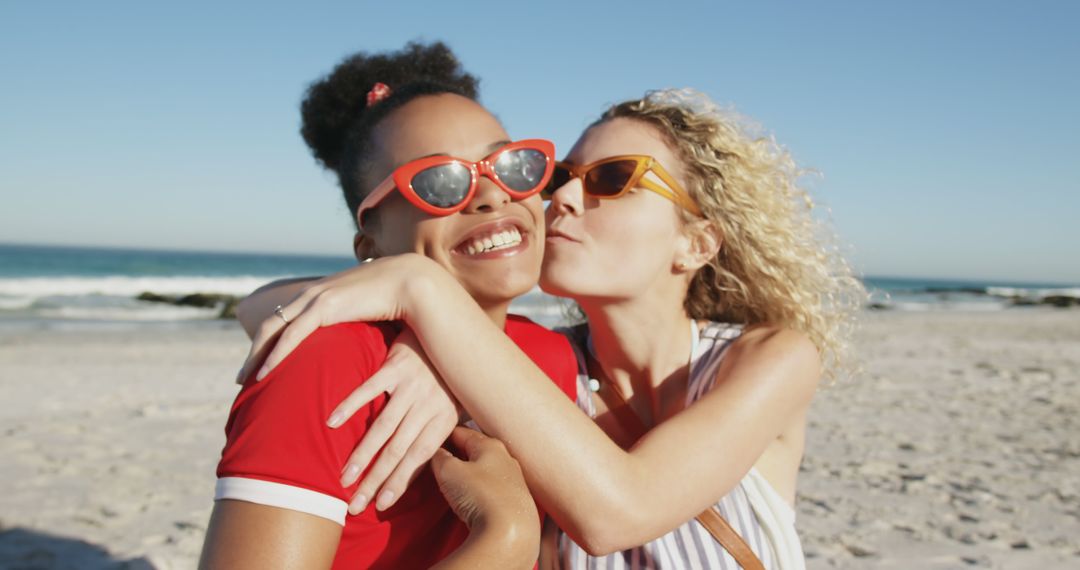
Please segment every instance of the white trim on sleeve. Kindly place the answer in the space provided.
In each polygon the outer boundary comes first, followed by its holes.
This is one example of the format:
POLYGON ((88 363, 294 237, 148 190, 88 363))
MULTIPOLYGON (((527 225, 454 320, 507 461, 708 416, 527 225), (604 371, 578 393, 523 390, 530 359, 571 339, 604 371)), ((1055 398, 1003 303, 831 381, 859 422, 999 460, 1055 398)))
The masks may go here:
POLYGON ((229 499, 239 500, 297 511, 325 518, 344 526, 348 505, 345 501, 316 491, 280 483, 241 477, 222 477, 217 480, 214 500, 229 499))

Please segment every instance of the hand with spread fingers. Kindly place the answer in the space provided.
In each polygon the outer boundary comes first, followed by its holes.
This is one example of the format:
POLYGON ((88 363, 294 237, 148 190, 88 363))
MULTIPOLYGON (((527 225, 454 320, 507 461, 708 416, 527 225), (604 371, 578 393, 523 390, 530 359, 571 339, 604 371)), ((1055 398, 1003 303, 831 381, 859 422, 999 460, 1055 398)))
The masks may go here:
POLYGON ((464 461, 440 447, 430 463, 439 487, 453 510, 469 527, 470 535, 466 543, 436 567, 445 570, 451 568, 531 568, 537 559, 540 537, 539 515, 525 482, 520 466, 500 441, 468 428, 454 428, 450 441, 466 456, 464 461))
POLYGON ((400 320, 405 316, 402 302, 414 285, 423 281, 418 276, 436 274, 430 269, 434 262, 418 254, 404 254, 374 260, 324 278, 296 286, 299 291, 291 301, 276 306, 257 317, 262 319, 255 331, 249 353, 239 375, 241 381, 248 378, 256 369, 255 380, 262 380, 268 374, 308 336, 318 328, 345 322, 364 321, 389 321, 400 320))
MULTIPOLYGON (((362 512, 373 500, 377 509, 385 510, 394 504, 459 422, 460 408, 427 359, 417 338, 406 326, 390 347, 384 366, 340 404, 327 419, 327 425, 334 429, 344 425, 358 410, 383 393, 389 394, 388 402, 342 469, 341 484, 346 487, 352 485, 378 455, 350 502, 349 511, 354 514, 362 512)), ((262 365, 255 381, 260 381, 316 328, 353 320, 378 320, 371 315, 401 316, 390 295, 384 308, 378 308, 376 295, 381 291, 394 291, 396 287, 404 287, 403 279, 420 280, 426 258, 405 255, 373 261, 318 280, 292 284, 294 299, 270 308, 268 296, 280 301, 283 291, 257 292, 244 302, 248 309, 239 318, 250 321, 256 314, 264 318, 255 330, 252 347, 238 380, 243 381, 251 371, 262 365)))
POLYGON ((389 394, 387 405, 378 415, 353 453, 343 470, 341 484, 346 487, 354 482, 378 453, 377 458, 361 482, 349 505, 349 511, 354 514, 361 512, 374 498, 377 510, 386 510, 398 500, 418 473, 446 440, 459 422, 460 413, 456 403, 429 363, 412 331, 406 327, 394 342, 383 367, 345 399, 329 417, 327 424, 334 429, 342 425, 358 410, 383 392, 389 394))

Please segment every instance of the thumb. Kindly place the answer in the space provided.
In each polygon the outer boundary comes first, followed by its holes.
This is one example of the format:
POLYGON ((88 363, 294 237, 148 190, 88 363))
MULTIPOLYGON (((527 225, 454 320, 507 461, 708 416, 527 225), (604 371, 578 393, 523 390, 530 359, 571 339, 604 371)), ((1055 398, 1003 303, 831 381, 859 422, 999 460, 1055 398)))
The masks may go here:
POLYGON ((433 474, 438 482, 442 482, 446 474, 444 470, 458 463, 462 463, 462 461, 454 456, 449 451, 444 448, 440 447, 436 451, 430 461, 433 474))
POLYGON ((478 431, 467 427, 458 426, 454 428, 449 439, 456 447, 462 451, 469 460, 473 459, 481 452, 481 444, 489 438, 485 435, 478 431))

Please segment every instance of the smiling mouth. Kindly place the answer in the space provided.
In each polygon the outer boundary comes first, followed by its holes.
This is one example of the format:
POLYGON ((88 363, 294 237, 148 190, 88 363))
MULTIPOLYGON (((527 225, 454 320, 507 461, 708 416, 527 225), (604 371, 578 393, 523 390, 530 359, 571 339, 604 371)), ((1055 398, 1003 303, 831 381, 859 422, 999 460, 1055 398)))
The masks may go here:
POLYGON ((524 249, 527 243, 527 233, 515 224, 499 223, 470 235, 451 250, 456 254, 469 257, 482 259, 504 257, 513 255, 524 249))
POLYGON ((465 251, 468 255, 473 255, 515 247, 523 242, 523 238, 517 228, 510 228, 510 229, 480 237, 474 238, 464 245, 461 249, 465 251))

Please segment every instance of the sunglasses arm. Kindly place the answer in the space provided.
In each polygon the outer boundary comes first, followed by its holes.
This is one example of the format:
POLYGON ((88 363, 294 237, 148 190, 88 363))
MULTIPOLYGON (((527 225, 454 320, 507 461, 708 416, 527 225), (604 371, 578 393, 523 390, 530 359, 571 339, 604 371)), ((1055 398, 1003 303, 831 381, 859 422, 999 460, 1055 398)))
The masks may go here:
POLYGON ((378 205, 383 200, 396 188, 396 185, 393 176, 389 176, 362 201, 357 211, 357 221, 362 231, 362 221, 364 213, 378 205))
POLYGON ((701 216, 702 212, 698 206, 665 169, 660 165, 654 161, 650 166, 650 170, 658 176, 669 188, 665 188, 643 177, 639 182, 641 184, 647 188, 662 195, 675 202, 696 216, 701 216))

